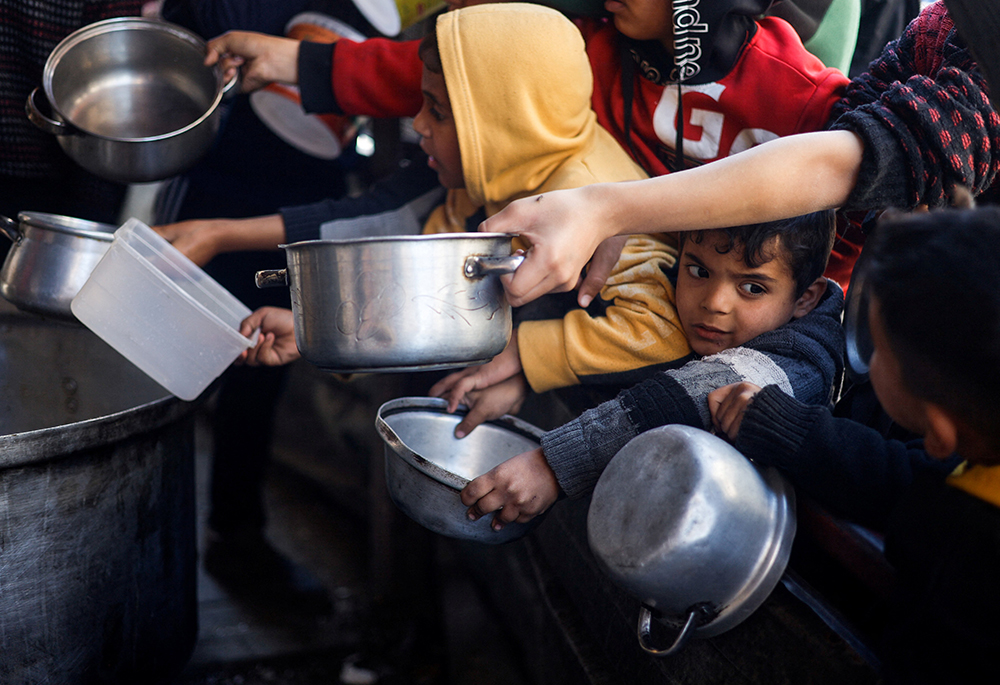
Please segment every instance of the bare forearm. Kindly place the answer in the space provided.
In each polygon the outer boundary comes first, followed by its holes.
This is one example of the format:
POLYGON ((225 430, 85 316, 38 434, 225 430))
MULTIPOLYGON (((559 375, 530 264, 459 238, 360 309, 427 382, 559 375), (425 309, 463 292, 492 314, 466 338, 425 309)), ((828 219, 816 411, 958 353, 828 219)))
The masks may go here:
POLYGON ((848 131, 826 131, 781 138, 725 159, 684 171, 646 180, 587 187, 587 191, 600 198, 608 234, 652 233, 666 231, 717 228, 781 219, 840 206, 845 203, 855 185, 864 149, 860 138, 848 131))
POLYGON ((242 219, 228 219, 218 220, 216 231, 220 252, 263 250, 276 250, 279 244, 285 242, 285 232, 284 223, 280 214, 242 219))

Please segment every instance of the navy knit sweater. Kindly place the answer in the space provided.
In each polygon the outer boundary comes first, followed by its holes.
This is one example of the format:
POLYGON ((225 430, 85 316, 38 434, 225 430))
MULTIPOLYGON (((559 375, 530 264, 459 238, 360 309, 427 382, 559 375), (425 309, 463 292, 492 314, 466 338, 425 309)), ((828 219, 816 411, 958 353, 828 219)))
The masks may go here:
POLYGON ((725 385, 745 381, 762 386, 773 384, 806 404, 828 404, 843 372, 844 336, 840 320, 843 304, 843 293, 831 280, 827 292, 816 309, 805 316, 757 337, 744 345, 687 363, 681 368, 664 371, 621 393, 615 398, 583 413, 580 417, 544 435, 542 441, 544 454, 562 489, 569 496, 581 495, 592 489, 609 461, 627 442, 640 433, 662 425, 677 423, 708 429, 712 425, 706 399, 709 392, 725 385))

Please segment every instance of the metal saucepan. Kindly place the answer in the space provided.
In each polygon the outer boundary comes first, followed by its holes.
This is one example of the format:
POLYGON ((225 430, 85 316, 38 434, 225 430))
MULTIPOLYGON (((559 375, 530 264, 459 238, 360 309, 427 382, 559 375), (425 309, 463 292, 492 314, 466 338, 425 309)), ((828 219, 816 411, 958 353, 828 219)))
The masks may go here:
POLYGON ((491 528, 492 514, 473 522, 468 519, 459 494, 468 482, 514 456, 538 448, 542 430, 515 417, 506 416, 482 424, 468 436, 460 440, 454 437, 454 430, 464 415, 464 408, 453 414, 446 413, 447 401, 437 398, 408 397, 390 401, 380 406, 376 420, 376 427, 385 444, 385 467, 387 488, 394 503, 413 520, 432 531, 449 537, 491 544, 505 543, 521 537, 534 528, 544 518, 540 516, 527 523, 509 523, 497 532, 491 528))
POLYGON ((679 650, 691 636, 710 637, 735 627, 761 605, 779 581, 787 564, 796 527, 793 489, 775 469, 759 469, 728 443, 700 429, 671 424, 639 435, 622 448, 605 469, 595 489, 588 514, 588 538, 592 551, 609 576, 641 601, 638 629, 639 644, 648 653, 663 657, 679 650), (671 647, 655 647, 650 637, 654 612, 659 621, 680 631, 671 647))
POLYGON ((68 320, 75 320, 70 309, 70 303, 89 277, 94 268, 110 247, 116 227, 111 225, 58 215, 36 212, 20 212, 17 222, 0 215, 0 230, 14 242, 0 270, 0 294, 20 309, 68 320))
POLYGON ((192 166, 210 147, 218 130, 222 96, 235 82, 235 78, 224 85, 220 69, 205 66, 206 41, 186 29, 166 22, 126 16, 97 22, 73 32, 57 45, 45 62, 42 88, 54 115, 48 117, 39 106, 37 87, 25 105, 29 119, 44 131, 54 134, 66 154, 85 169, 101 177, 123 183, 149 182, 169 178, 192 166))
POLYGON ((257 272, 257 287, 289 284, 297 345, 304 359, 322 368, 339 372, 405 371, 443 369, 486 362, 505 348, 512 331, 511 309, 497 274, 512 272, 524 258, 512 255, 510 234, 456 233, 432 235, 306 241, 284 245, 288 269, 257 272))

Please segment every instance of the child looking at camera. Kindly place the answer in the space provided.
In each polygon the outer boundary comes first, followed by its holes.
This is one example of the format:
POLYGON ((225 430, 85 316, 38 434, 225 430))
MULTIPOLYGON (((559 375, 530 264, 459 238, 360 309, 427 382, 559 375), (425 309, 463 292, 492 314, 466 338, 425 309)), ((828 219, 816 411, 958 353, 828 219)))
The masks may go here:
POLYGON ((924 437, 911 443, 885 440, 879 432, 847 419, 833 418, 826 408, 805 406, 775 387, 743 384, 724 387, 708 396, 714 422, 748 458, 783 470, 797 489, 836 514, 884 533, 884 556, 899 574, 890 605, 877 609, 887 619, 877 649, 890 683, 986 683, 995 681, 995 656, 1000 646, 1000 596, 995 585, 1000 573, 1000 304, 1000 210, 994 207, 969 210, 944 210, 883 221, 866 244, 871 303, 869 319, 874 349, 869 365, 871 383, 884 410, 904 428, 924 437))
POLYGON ((607 463, 633 436, 656 426, 675 422, 708 429, 711 425, 707 397, 712 390, 736 382, 760 379, 807 404, 828 404, 843 369, 842 293, 838 285, 822 276, 834 236, 832 212, 822 212, 793 219, 742 227, 681 234, 681 252, 676 284, 676 307, 685 336, 698 359, 676 369, 664 371, 543 436, 540 449, 518 455, 469 483, 460 495, 473 520, 496 510, 492 526, 498 530, 512 521, 526 522, 552 505, 560 495, 577 496, 592 490, 607 463))

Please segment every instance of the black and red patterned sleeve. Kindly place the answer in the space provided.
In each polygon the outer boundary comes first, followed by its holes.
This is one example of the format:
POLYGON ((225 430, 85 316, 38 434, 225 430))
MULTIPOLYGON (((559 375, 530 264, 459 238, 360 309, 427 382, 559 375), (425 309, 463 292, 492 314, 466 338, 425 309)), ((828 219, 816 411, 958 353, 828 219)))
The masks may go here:
POLYGON ((856 132, 865 142, 865 153, 858 181, 845 207, 851 211, 890 208, 911 209, 921 204, 936 207, 947 203, 952 186, 963 185, 978 194, 990 186, 1000 168, 1000 117, 990 104, 986 81, 958 35, 942 2, 926 7, 898 40, 890 43, 866 73, 852 80, 843 99, 834 107, 831 128, 856 132))

